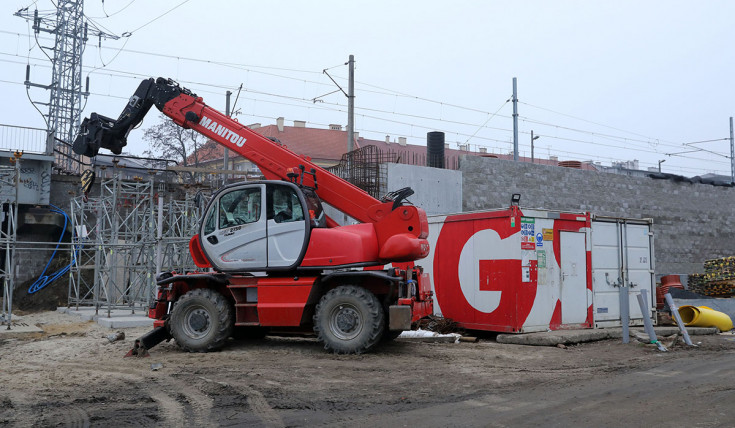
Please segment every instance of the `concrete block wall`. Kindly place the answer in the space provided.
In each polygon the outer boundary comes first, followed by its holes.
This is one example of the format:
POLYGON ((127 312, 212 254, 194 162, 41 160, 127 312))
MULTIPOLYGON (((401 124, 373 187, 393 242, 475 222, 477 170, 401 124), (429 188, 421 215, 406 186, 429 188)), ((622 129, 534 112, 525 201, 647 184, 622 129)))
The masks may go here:
POLYGON ((424 209, 428 215, 462 212, 462 175, 460 171, 401 164, 387 164, 387 182, 386 191, 395 191, 404 187, 411 187, 415 193, 407 199, 412 203, 424 209))
POLYGON ((498 159, 466 156, 461 159, 460 169, 463 174, 463 211, 483 210, 508 206, 512 193, 521 193, 521 207, 571 211, 588 211, 596 215, 635 218, 654 218, 656 275, 703 272, 702 262, 707 259, 735 255, 735 188, 652 179, 647 177, 633 177, 614 174, 516 162, 498 159))

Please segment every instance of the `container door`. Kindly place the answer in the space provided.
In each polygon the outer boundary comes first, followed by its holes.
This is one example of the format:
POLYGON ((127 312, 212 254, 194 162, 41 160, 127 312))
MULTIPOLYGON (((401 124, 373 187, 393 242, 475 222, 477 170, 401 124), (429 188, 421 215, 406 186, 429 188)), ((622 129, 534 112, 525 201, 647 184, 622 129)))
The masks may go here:
POLYGON ((587 276, 586 255, 586 238, 585 233, 560 231, 561 285, 561 306, 562 324, 575 324, 584 323, 587 318, 588 299, 586 281, 587 276))
MULTIPOLYGON (((636 224, 624 223, 620 225, 624 228, 625 243, 624 252, 626 263, 626 277, 629 288, 630 319, 642 319, 643 314, 641 312, 637 297, 642 289, 646 289, 648 302, 651 308, 655 307, 655 291, 653 287, 653 271, 651 267, 651 238, 649 225, 643 224, 636 224)), ((645 315, 650 317, 650 313, 645 315)))
POLYGON ((592 265, 594 292, 593 298, 594 302, 594 320, 597 327, 620 325, 620 303, 619 288, 623 281, 622 274, 622 264, 621 237, 618 223, 594 221, 592 225, 592 265))
POLYGON ((596 327, 621 326, 620 299, 620 288, 623 284, 628 292, 628 311, 631 325, 641 325, 643 314, 636 298, 642 288, 648 290, 649 305, 655 305, 655 297, 653 287, 652 239, 649 224, 628 223, 623 221, 593 221, 592 226, 592 259, 594 294, 594 315, 596 327))

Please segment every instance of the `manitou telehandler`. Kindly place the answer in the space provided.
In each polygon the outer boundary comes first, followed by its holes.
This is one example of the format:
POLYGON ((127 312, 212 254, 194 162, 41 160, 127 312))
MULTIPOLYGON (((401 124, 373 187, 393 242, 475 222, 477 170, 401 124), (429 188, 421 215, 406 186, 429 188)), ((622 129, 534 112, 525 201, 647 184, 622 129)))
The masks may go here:
POLYGON ((221 348, 236 328, 255 333, 271 328, 312 329, 327 350, 337 353, 359 353, 371 350, 383 339, 390 339, 433 312, 430 278, 413 262, 429 254, 427 217, 423 209, 405 203, 405 198, 414 192, 407 188, 389 194, 379 201, 364 191, 314 164, 309 157, 297 155, 286 147, 268 139, 206 105, 201 98, 169 79, 151 79, 141 83, 117 120, 93 113, 84 120, 72 147, 76 153, 93 158, 101 147, 120 155, 129 133, 154 105, 177 125, 195 131, 237 153, 257 165, 267 180, 256 182, 239 182, 225 186, 214 194, 204 212, 198 234, 191 238, 189 248, 194 262, 202 271, 188 274, 158 273, 157 297, 149 309, 149 317, 154 319, 154 330, 139 339, 131 353, 140 355, 163 340, 173 338, 182 349, 192 352, 204 352, 221 348), (340 226, 323 212, 322 200, 362 223, 340 226))

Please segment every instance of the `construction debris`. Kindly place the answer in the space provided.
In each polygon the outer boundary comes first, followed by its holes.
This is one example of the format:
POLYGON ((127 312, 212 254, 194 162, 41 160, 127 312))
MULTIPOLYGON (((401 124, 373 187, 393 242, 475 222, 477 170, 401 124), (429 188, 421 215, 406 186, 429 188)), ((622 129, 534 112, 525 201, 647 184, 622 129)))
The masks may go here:
POLYGON ((449 318, 433 315, 431 315, 419 321, 419 329, 429 330, 440 334, 459 333, 463 333, 463 329, 458 326, 458 323, 449 318))
POLYGON ((111 343, 121 340, 125 340, 125 333, 121 331, 118 331, 118 332, 106 335, 107 340, 111 343))

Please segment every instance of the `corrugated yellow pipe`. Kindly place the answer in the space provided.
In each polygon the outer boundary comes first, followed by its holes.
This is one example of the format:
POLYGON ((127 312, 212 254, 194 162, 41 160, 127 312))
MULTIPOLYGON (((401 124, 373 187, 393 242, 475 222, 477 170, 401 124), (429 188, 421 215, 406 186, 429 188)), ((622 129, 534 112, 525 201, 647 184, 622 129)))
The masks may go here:
POLYGON ((697 306, 686 305, 679 308, 679 313, 686 326, 709 327, 715 327, 722 332, 731 330, 733 327, 733 322, 729 315, 722 312, 714 310, 706 306, 697 306))

